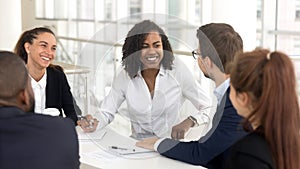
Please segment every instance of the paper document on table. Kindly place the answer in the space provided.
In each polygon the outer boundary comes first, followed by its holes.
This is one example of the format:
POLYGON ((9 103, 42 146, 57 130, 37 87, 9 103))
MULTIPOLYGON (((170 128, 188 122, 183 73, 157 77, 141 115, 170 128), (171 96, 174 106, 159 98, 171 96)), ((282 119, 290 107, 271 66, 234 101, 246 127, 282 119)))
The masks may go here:
POLYGON ((106 135, 106 130, 96 130, 96 131, 89 133, 82 132, 78 132, 78 137, 79 141, 98 141, 102 140, 105 135, 106 135))
POLYGON ((119 157, 112 154, 101 149, 97 149, 97 150, 91 152, 83 153, 80 154, 81 157, 80 160, 82 163, 86 163, 95 166, 100 166, 106 168, 108 168, 105 166, 111 165, 111 163, 118 159, 119 159, 119 157))

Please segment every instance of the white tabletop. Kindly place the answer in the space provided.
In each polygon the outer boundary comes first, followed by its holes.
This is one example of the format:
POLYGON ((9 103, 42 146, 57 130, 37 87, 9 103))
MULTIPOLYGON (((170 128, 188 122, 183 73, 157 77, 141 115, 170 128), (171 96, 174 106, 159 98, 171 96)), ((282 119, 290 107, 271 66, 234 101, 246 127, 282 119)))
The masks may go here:
POLYGON ((201 169, 205 169, 204 167, 192 165, 178 161, 167 158, 160 155, 156 152, 149 152, 146 150, 136 147, 135 142, 137 141, 127 136, 120 135, 113 130, 108 127, 102 130, 87 134, 82 131, 78 126, 77 131, 79 139, 80 153, 80 162, 97 168, 112 169, 128 169, 142 168, 145 169, 163 169, 170 168, 175 169, 177 168, 192 169, 196 168, 201 169), (120 155, 127 153, 122 153, 122 150, 113 151, 109 146, 116 146, 124 148, 128 148, 130 151, 134 149, 135 153, 129 155, 120 155), (137 152, 143 152, 141 153, 136 153, 137 152))

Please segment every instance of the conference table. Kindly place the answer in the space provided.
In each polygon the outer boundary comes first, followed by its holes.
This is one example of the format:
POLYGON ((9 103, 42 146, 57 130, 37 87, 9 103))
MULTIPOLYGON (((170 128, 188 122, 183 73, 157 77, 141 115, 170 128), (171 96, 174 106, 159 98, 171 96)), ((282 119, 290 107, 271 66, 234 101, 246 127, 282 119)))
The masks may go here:
POLYGON ((159 153, 141 148, 135 146, 136 140, 128 136, 122 135, 108 126, 101 130, 97 130, 92 133, 84 133, 81 128, 77 127, 76 129, 78 134, 79 145, 80 161, 84 166, 89 166, 88 169, 92 168, 115 169, 141 169, 139 168, 148 169, 164 169, 168 168, 177 169, 196 169, 206 169, 203 167, 189 164, 171 159, 167 158, 163 156, 159 155, 159 153))

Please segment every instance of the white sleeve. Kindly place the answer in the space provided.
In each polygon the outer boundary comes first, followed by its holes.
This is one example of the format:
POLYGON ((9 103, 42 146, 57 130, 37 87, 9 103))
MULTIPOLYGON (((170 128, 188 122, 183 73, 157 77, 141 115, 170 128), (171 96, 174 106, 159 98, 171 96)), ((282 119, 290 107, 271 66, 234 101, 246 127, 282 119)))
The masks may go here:
POLYGON ((195 107, 198 111, 193 113, 189 113, 198 121, 196 122, 200 125, 203 124, 207 124, 211 120, 209 115, 212 108, 212 99, 209 94, 208 92, 209 90, 205 91, 203 88, 193 76, 193 75, 183 62, 179 62, 177 67, 177 76, 178 80, 180 83, 182 88, 183 96, 191 102, 195 107))
POLYGON ((114 119, 114 115, 107 112, 99 111, 95 113, 95 117, 99 122, 98 121, 98 125, 97 129, 101 129, 105 127, 107 125, 114 119))
POLYGON ((99 120, 99 123, 98 128, 103 128, 113 120, 116 113, 117 113, 120 106, 123 102, 125 99, 125 92, 126 80, 127 82, 129 77, 123 69, 113 82, 112 87, 108 95, 103 99, 100 109, 95 113, 95 117, 99 120))

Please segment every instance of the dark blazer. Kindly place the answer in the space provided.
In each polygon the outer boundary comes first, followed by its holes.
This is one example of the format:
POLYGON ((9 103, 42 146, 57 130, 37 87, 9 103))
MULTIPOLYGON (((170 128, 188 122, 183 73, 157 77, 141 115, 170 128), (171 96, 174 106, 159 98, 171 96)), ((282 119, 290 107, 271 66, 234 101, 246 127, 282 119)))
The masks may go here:
POLYGON ((74 105, 73 97, 71 92, 70 89, 66 76, 63 71, 62 71, 50 66, 50 67, 47 68, 47 74, 46 95, 46 108, 57 108, 60 112, 60 116, 62 116, 62 109, 66 117, 67 117, 72 119, 76 126, 78 120, 77 115, 75 109, 76 104, 74 105))
POLYGON ((239 141, 233 146, 232 146, 226 167, 226 169, 275 169, 274 161, 272 160, 272 156, 271 151, 267 142, 264 137, 260 135, 255 133, 252 133, 247 136, 243 138, 239 141))
POLYGON ((0 107, 0 168, 3 169, 73 169, 79 169, 80 162, 79 161, 79 148, 77 134, 73 123, 69 118, 55 117, 46 115, 31 113, 25 113, 21 110, 15 107, 0 107))
POLYGON ((242 117, 238 115, 231 102, 229 98, 229 93, 230 91, 228 87, 226 94, 223 97, 221 102, 218 106, 215 114, 213 120, 213 126, 211 130, 202 138, 198 141, 186 142, 180 142, 176 140, 166 139, 161 142, 158 147, 158 152, 164 156, 177 160, 185 162, 196 165, 200 165, 206 167, 210 169, 220 169, 225 163, 227 155, 228 149, 232 145, 246 134, 242 128, 241 123, 242 117))

